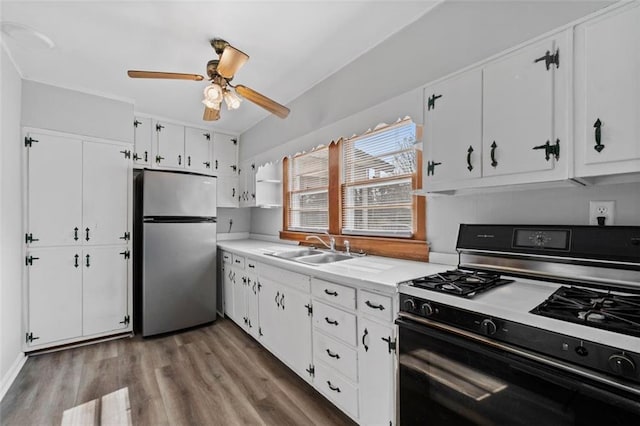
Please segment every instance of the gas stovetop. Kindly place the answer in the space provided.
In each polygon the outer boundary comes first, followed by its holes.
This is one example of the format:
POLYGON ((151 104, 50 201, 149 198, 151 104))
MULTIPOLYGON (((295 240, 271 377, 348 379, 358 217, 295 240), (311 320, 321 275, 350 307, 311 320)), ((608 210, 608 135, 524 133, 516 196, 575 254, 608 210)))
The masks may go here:
POLYGON ((407 282, 409 285, 429 290, 451 294, 464 297, 472 297, 479 293, 486 291, 497 286, 513 282, 513 280, 501 278, 500 274, 490 272, 472 271, 468 271, 457 269, 414 279, 407 282))
POLYGON ((640 336, 640 296, 632 295, 615 294, 610 291, 603 291, 573 286, 569 287, 563 286, 557 290, 546 300, 531 311, 531 313, 599 328, 629 335, 640 336))

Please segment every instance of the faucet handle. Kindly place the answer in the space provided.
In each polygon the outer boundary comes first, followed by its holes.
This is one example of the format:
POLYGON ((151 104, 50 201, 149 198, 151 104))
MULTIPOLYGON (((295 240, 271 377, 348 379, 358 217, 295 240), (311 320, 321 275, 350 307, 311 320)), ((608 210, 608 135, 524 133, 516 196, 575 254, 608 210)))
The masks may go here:
POLYGON ((350 254, 350 242, 347 240, 344 241, 345 250, 346 254, 350 254))

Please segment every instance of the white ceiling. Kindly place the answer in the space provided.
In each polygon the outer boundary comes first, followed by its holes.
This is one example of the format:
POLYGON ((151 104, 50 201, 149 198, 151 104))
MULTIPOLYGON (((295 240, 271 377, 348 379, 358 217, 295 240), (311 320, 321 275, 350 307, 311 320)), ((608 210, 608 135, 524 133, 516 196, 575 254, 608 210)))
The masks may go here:
MULTIPOLYGON (((439 1, 263 1, 83 1, 3 1, 0 5, 0 20, 29 26, 52 39, 56 47, 50 50, 26 46, 8 37, 2 37, 23 78, 68 88, 133 101, 136 111, 190 123, 208 124, 202 120, 203 106, 200 102, 206 82, 128 79, 126 69, 195 73, 205 75, 206 61, 217 58, 208 41, 215 37, 223 38, 250 56, 250 60, 235 76, 234 83, 242 83, 285 105, 356 58, 420 17, 439 1)), ((268 115, 266 111, 245 101, 237 111, 222 110, 221 119, 213 126, 240 134, 268 115)))

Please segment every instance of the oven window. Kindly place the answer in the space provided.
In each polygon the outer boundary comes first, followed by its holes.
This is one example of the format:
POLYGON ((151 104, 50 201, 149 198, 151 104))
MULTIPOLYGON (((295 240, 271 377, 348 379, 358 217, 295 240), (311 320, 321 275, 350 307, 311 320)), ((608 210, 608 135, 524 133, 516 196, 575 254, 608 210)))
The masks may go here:
POLYGON ((400 326, 400 419, 402 425, 605 425, 640 425, 640 403, 616 394, 594 388, 592 392, 586 392, 576 379, 525 359, 517 359, 510 355, 474 342, 430 329, 418 331, 400 326))

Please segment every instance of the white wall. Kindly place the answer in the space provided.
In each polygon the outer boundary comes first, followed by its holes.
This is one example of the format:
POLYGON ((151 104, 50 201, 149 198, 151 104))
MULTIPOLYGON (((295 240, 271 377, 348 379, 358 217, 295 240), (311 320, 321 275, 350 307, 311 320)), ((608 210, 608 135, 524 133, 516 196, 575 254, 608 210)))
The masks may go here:
POLYGON ((217 208, 217 234, 250 232, 251 210, 247 208, 217 208), (232 225, 230 222, 232 219, 232 225))
POLYGON ((64 132, 81 135, 133 143, 133 104, 32 81, 27 80, 23 81, 22 101, 22 126, 33 127, 64 132))
POLYGON ((22 302, 21 295, 22 283, 22 235, 21 160, 22 150, 20 122, 22 80, 3 47, 0 47, 1 82, 0 133, 0 258, 0 380, 0 385, 4 386, 12 373, 17 359, 22 358, 21 346, 22 342, 22 302))

